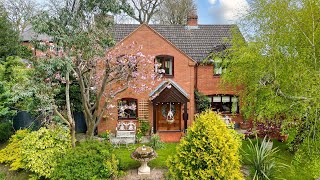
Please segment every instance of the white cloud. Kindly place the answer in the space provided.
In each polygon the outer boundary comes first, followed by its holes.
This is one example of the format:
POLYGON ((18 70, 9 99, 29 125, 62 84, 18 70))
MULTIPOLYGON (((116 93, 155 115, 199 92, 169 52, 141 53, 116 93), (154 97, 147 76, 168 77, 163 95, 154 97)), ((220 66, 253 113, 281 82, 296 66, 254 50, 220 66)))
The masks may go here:
POLYGON ((210 14, 212 14, 213 15, 215 20, 220 23, 235 23, 235 21, 236 21, 247 12, 249 8, 249 4, 246 0, 209 0, 210 3, 214 1, 215 1, 216 5, 213 5, 210 9, 210 14), (217 2, 219 1, 219 5, 217 2))
POLYGON ((215 4, 216 4, 218 0, 208 0, 210 4, 214 5, 215 4))

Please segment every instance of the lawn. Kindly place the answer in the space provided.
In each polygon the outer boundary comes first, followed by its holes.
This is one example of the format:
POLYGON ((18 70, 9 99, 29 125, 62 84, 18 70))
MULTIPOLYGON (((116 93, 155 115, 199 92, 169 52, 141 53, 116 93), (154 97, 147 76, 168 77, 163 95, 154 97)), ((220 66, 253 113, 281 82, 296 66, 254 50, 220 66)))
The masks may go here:
MULTIPOLYGON (((128 147, 123 146, 119 148, 115 149, 115 153, 118 157, 120 160, 120 167, 124 170, 132 169, 136 169, 141 166, 139 162, 132 159, 131 158, 130 156, 131 154, 137 147, 142 146, 142 144, 134 144, 136 145, 131 145, 127 148, 128 147)), ((152 168, 166 168, 166 161, 168 158, 168 156, 174 154, 176 150, 176 147, 178 143, 166 143, 164 147, 164 148, 157 150, 156 151, 158 155, 159 156, 155 159, 149 162, 148 165, 152 168)))

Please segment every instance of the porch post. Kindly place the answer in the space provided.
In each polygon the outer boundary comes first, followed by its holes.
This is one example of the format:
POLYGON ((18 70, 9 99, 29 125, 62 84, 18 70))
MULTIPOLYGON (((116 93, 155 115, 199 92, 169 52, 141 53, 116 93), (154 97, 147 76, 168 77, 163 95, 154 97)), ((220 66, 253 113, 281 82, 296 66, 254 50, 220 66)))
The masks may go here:
POLYGON ((156 104, 154 101, 153 106, 153 133, 155 134, 157 132, 156 129, 157 128, 156 125, 156 104))
POLYGON ((184 111, 183 115, 184 125, 184 130, 186 133, 187 127, 188 114, 187 111, 187 103, 188 102, 184 103, 184 111))

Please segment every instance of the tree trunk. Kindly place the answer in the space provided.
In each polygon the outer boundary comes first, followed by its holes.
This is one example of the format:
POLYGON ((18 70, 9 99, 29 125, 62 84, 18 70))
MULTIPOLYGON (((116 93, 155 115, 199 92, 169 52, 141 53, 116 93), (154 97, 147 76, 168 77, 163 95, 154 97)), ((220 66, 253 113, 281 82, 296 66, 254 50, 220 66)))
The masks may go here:
POLYGON ((93 138, 95 129, 95 124, 91 122, 93 121, 89 120, 87 126, 87 132, 86 133, 87 139, 89 139, 93 138))
POLYGON ((71 110, 70 95, 69 89, 70 89, 69 72, 70 71, 67 71, 66 76, 66 88, 65 92, 66 98, 67 116, 67 120, 69 123, 69 127, 71 135, 71 139, 72 147, 75 147, 76 138, 75 135, 75 122, 72 116, 71 110))
POLYGON ((75 133, 76 135, 75 124, 73 123, 70 124, 72 125, 68 128, 70 128, 71 138, 72 147, 75 147, 76 146, 75 142, 76 144, 76 138, 75 133))

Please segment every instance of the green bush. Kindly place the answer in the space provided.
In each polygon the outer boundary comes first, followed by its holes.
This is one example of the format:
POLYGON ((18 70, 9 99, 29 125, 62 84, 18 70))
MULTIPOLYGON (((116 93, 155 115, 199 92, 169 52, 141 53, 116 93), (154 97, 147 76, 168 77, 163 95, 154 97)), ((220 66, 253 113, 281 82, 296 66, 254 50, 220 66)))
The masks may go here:
POLYGON ((32 132, 28 132, 28 130, 20 130, 16 132, 16 134, 11 137, 10 142, 7 147, 0 151, 0 162, 5 163, 10 165, 12 170, 24 169, 34 173, 36 177, 42 177, 49 178, 52 172, 57 164, 57 160, 62 157, 71 146, 69 131, 65 128, 58 126, 47 128, 41 128, 37 131, 32 132))
POLYGON ((242 174, 240 171, 240 159, 239 150, 241 146, 241 139, 235 131, 227 128, 225 123, 221 119, 220 115, 208 110, 196 116, 196 120, 192 126, 188 129, 188 133, 181 141, 177 148, 176 155, 169 157, 167 163, 168 169, 168 178, 172 179, 242 179, 242 174))
POLYGON ((311 176, 316 179, 320 177, 320 136, 319 133, 315 139, 312 139, 312 137, 307 137, 304 141, 300 146, 296 153, 295 152, 293 163, 294 167, 301 170, 301 172, 304 172, 310 176, 311 176))
POLYGON ((160 149, 164 147, 164 144, 161 140, 159 135, 157 134, 153 134, 151 137, 149 145, 151 147, 155 150, 160 149))
POLYGON ((249 138, 248 150, 250 151, 246 155, 245 157, 251 166, 253 170, 253 173, 251 173, 252 179, 257 180, 262 180, 277 179, 276 175, 280 170, 284 170, 282 169, 288 166, 286 164, 280 163, 276 161, 276 155, 279 150, 278 148, 270 148, 269 144, 270 140, 267 141, 265 137, 260 144, 258 138, 254 144, 249 138))
POLYGON ((0 142, 3 143, 1 142, 6 142, 11 136, 13 132, 12 131, 12 126, 11 122, 2 122, 4 123, 0 123, 0 142))
POLYGON ((23 160, 26 164, 26 168, 40 177, 44 177, 49 178, 54 169, 57 165, 57 160, 63 157, 67 150, 71 148, 71 140, 69 130, 60 126, 54 126, 56 127, 45 128, 41 128, 37 131, 32 132, 27 136, 23 140, 22 148, 23 160))
POLYGON ((208 109, 210 109, 211 105, 210 98, 208 98, 208 97, 197 90, 195 90, 194 94, 195 96, 196 106, 196 110, 199 114, 200 113, 208 109))
POLYGON ((30 133, 29 131, 25 129, 26 130, 19 130, 10 138, 9 143, 5 148, 0 151, 0 163, 5 163, 10 165, 10 170, 16 170, 25 168, 25 163, 23 162, 22 147, 24 140, 25 137, 30 133))
POLYGON ((60 160, 52 176, 52 179, 79 179, 77 180, 86 179, 109 179, 116 178, 119 174, 118 168, 119 162, 113 152, 113 147, 109 143, 96 141, 90 140, 92 141, 84 141, 74 148, 69 150, 62 160, 60 160))
POLYGON ((141 131, 142 135, 146 135, 146 134, 149 130, 150 129, 150 125, 148 121, 147 120, 143 120, 139 119, 139 128, 141 131))

